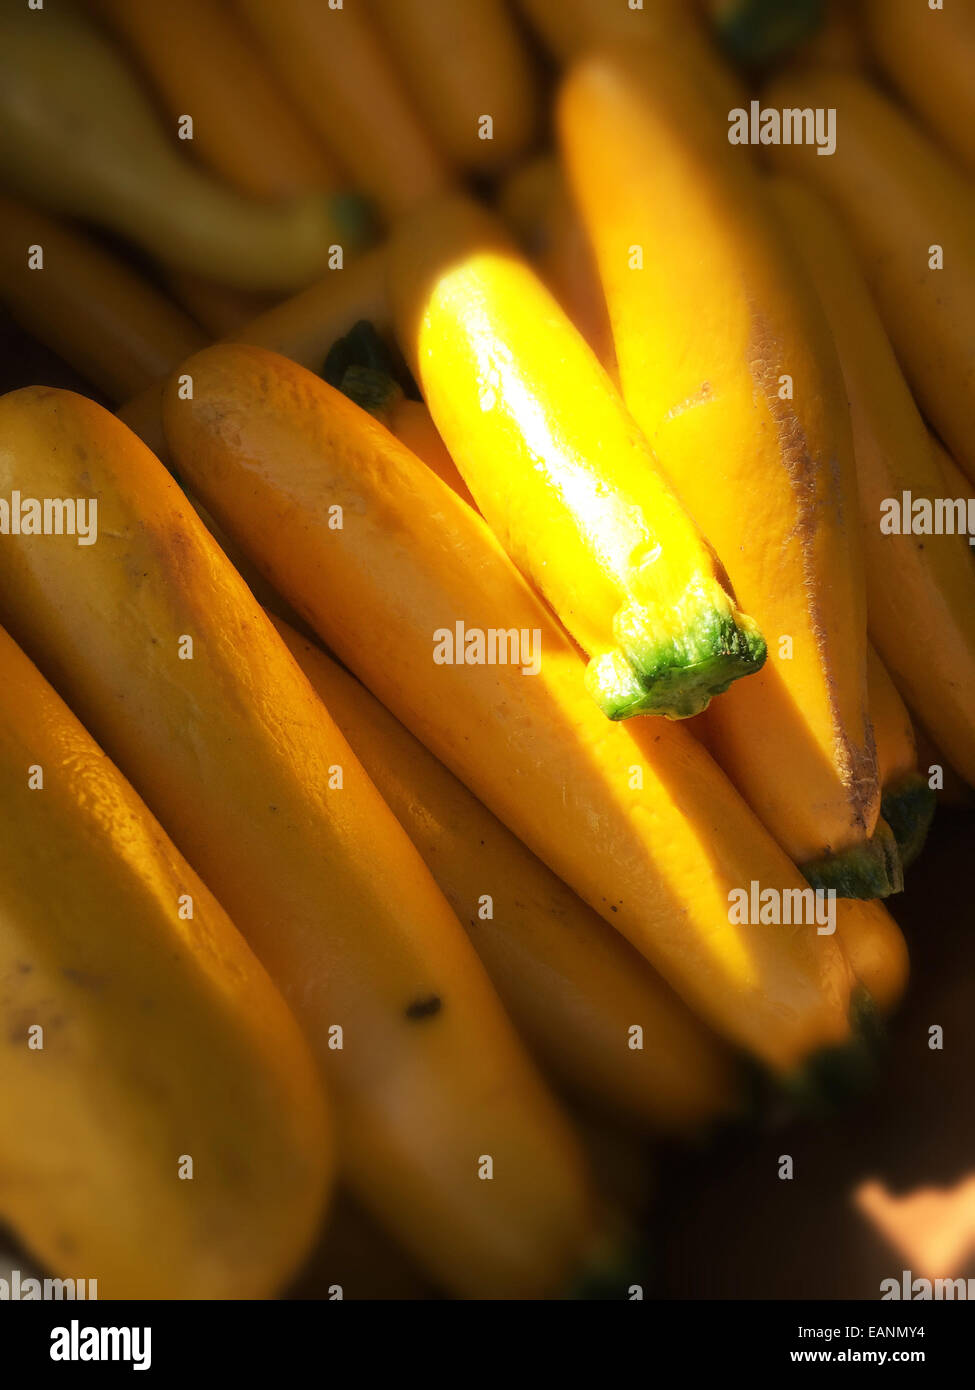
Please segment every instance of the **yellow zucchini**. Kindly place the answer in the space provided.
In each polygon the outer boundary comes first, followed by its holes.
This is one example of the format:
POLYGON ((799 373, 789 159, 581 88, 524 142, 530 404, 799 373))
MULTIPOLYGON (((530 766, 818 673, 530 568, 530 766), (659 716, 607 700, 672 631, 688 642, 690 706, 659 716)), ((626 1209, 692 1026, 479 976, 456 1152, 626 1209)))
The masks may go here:
POLYGON ((471 939, 519 1031, 563 1088, 631 1121, 665 1130, 686 1130, 734 1110, 740 1101, 731 1057, 671 993, 637 953, 526 849, 481 803, 360 684, 314 645, 276 619, 275 626, 390 808, 412 840, 471 939))
POLYGON ((194 121, 193 151, 220 177, 243 194, 262 199, 285 198, 316 190, 334 190, 338 174, 325 150, 279 88, 252 36, 245 30, 224 0, 94 0, 96 11, 106 18, 137 57, 173 123, 190 113, 194 121))
MULTIPOLYGON (((164 407, 167 436, 178 467, 219 520, 328 645, 439 759, 561 878, 651 961, 683 998, 721 1032, 785 1073, 818 1049, 849 1039, 850 973, 835 936, 801 928, 731 925, 729 893, 757 883, 779 890, 801 890, 804 882, 691 734, 664 721, 607 722, 584 692, 584 663, 477 515, 377 422, 320 379, 286 359, 246 345, 207 348, 184 366, 195 384, 192 401, 170 388, 164 407)), ((835 904, 839 936, 868 914, 890 921, 876 904, 835 904)))
POLYGON ((612 321, 624 398, 684 505, 714 545, 742 609, 756 621, 770 646, 765 669, 716 700, 707 714, 710 745, 722 766, 772 834, 812 882, 850 897, 879 897, 901 886, 892 837, 879 823, 880 789, 867 711, 865 595, 851 430, 842 377, 827 324, 789 246, 747 152, 728 143, 728 113, 695 98, 695 70, 675 69, 665 52, 599 54, 577 65, 562 91, 560 126, 568 172, 597 256, 612 321))
POLYGON ((916 0, 865 0, 860 9, 871 52, 885 74, 946 147, 965 165, 970 173, 975 173, 975 13, 971 0, 949 0, 936 6, 916 0))
POLYGON ((82 233, 23 204, 3 197, 0 201, 0 295, 18 321, 110 399, 119 403, 138 393, 206 343, 206 334, 137 272, 82 233), (28 265, 34 248, 40 248, 44 260, 36 269, 28 265))
POLYGON ((53 1275, 96 1279, 100 1298, 261 1298, 275 1295, 299 1265, 315 1236, 333 1164, 332 1140, 314 1062, 289 1010, 227 916, 120 773, 6 632, 0 628, 0 801, 5 826, 0 841, 0 1113, 0 1216, 53 1275))
POLYGON ((921 409, 959 464, 975 481, 975 193, 965 173, 877 87, 856 72, 809 68, 774 80, 762 97, 765 106, 834 109, 838 137, 834 154, 821 158, 804 144, 768 146, 768 153, 784 171, 798 175, 825 195, 839 214, 851 236, 895 350, 921 409))
MULTIPOLYGON (((933 511, 939 498, 964 498, 968 490, 954 478, 946 480, 932 439, 915 404, 843 227, 816 193, 795 179, 779 176, 770 181, 773 195, 827 314, 840 357, 852 412, 871 636, 881 658, 907 702, 923 720, 953 765, 975 782, 975 569, 966 537, 939 535, 918 536, 904 526, 905 494, 933 511)), ((913 502, 906 504, 910 521, 913 502)))
POLYGON ((753 622, 739 610, 712 551, 663 478, 648 447, 590 348, 496 223, 469 201, 452 197, 429 202, 398 226, 390 251, 390 294, 398 335, 441 436, 481 510, 513 559, 546 598, 590 659, 586 683, 597 704, 611 720, 651 712, 678 719, 697 713, 734 681, 761 667, 766 647, 753 622))
POLYGON ((415 103, 441 149, 458 169, 492 173, 524 152, 535 136, 539 114, 535 76, 526 46, 502 0, 375 0, 371 0, 372 13, 415 103))
POLYGON ((601 1229, 574 1136, 522 1049, 471 946, 422 861, 254 599, 167 472, 120 422, 90 401, 68 392, 28 387, 0 400, 0 497, 98 497, 98 544, 80 547, 72 536, 5 535, 0 546, 0 614, 139 790, 237 923, 300 1018, 333 1095, 343 1174, 362 1200, 450 1290, 475 1297, 550 1294, 588 1258, 601 1229), (493 1159, 494 1179, 481 1181, 482 1155, 493 1159))
MULTIPOLYGON (((902 997, 909 978, 909 959, 906 941, 894 919, 879 902, 851 902, 847 905, 855 911, 838 926, 843 949, 858 982, 881 1014, 890 1014, 902 997)), ((865 1025, 867 1031, 873 1024, 868 1020, 865 1025)))
POLYGON ((411 104, 396 67, 361 3, 334 6, 315 0, 234 0, 236 7, 251 25, 265 55, 313 128, 349 170, 357 187, 362 187, 389 218, 399 215, 405 208, 443 187, 448 179, 446 165, 411 104))
POLYGON ((135 78, 111 44, 78 13, 53 4, 39 11, 8 3, 0 13, 0 173, 12 189, 57 212, 89 219, 125 236, 162 261, 243 288, 288 291, 306 283, 325 268, 333 243, 353 250, 369 232, 363 206, 354 196, 311 194, 271 205, 233 193, 182 157, 158 121, 135 78))

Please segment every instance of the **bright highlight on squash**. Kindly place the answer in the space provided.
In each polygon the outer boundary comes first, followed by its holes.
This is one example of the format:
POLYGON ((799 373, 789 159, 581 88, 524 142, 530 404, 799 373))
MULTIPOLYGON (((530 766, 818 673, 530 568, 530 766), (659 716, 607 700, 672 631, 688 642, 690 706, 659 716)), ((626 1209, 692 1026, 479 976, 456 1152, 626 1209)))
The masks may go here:
POLYGON ((594 354, 549 291, 490 218, 468 200, 453 196, 426 204, 399 227, 392 244, 390 291, 400 342, 416 374, 434 421, 481 511, 519 567, 542 594, 589 658, 586 685, 605 715, 615 720, 646 713, 682 719, 699 713, 734 681, 760 668, 766 656, 765 643, 754 622, 739 611, 717 558, 657 468, 656 460, 594 354))

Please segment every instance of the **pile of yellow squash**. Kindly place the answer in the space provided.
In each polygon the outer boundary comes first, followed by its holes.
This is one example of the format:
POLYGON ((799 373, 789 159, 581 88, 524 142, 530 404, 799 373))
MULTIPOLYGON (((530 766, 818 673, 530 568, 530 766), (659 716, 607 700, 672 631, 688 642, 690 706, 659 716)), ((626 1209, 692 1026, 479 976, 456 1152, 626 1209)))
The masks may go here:
MULTIPOLYGON (((896 902, 938 800, 970 806, 975 776, 975 553, 961 522, 975 514, 975 3, 931 8, 905 0, 764 6, 745 0, 50 0, 6 6, 0 19, 0 302, 87 385, 24 384, 0 401, 0 1218, 43 1270, 97 1279, 101 1297, 260 1298, 281 1294, 352 1213, 416 1271, 396 1289, 467 1298, 632 1297, 644 1278, 625 1257, 644 1218, 648 1137, 699 1138, 764 1096, 801 1103, 866 1048, 908 980, 896 902), (728 123, 751 108, 835 113, 836 146, 732 143, 728 123), (918 508, 959 528, 912 529, 918 508)), ((323 1297, 369 1296, 370 1280, 355 1263, 329 1280, 323 1297)))

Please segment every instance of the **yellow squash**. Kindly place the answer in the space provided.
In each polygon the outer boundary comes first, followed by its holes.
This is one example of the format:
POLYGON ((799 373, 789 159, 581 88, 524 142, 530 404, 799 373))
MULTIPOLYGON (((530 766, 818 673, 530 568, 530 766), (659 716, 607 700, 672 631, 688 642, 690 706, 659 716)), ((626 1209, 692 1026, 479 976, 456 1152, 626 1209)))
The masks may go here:
POLYGON ((633 55, 615 52, 591 57, 571 72, 561 96, 560 129, 569 175, 595 250, 610 311, 624 397, 681 500, 717 550, 742 609, 755 619, 769 644, 765 669, 716 700, 707 715, 710 744, 722 766, 773 835, 813 882, 852 897, 879 897, 900 885, 891 834, 878 826, 880 791, 866 702, 866 612, 851 431, 840 369, 824 318, 777 224, 747 150, 729 144, 728 112, 695 99, 694 69, 675 70, 664 51, 633 55))
MULTIPOLYGON (((207 348, 185 365, 195 384, 192 401, 170 389, 165 405, 166 432, 178 467, 220 521, 336 654, 411 731, 554 872, 652 961, 682 997, 720 1031, 783 1073, 799 1066, 816 1049, 849 1038, 849 972, 835 935, 819 934, 816 927, 736 926, 729 919, 729 893, 757 882, 773 889, 801 889, 804 882, 695 739, 679 726, 646 719, 613 724, 602 716, 585 692, 583 660, 518 573, 480 517, 378 423, 323 381, 281 357, 240 344, 207 348)), ((889 916, 878 905, 837 903, 838 936, 889 916)))
POLYGON ((78 14, 58 4, 31 11, 26 5, 6 4, 0 12, 0 175, 13 190, 55 211, 88 219, 128 238, 166 264, 192 270, 242 288, 288 291, 305 284, 326 267, 332 243, 351 251, 368 232, 362 206, 356 197, 312 194, 283 203, 268 204, 238 195, 197 168, 177 147, 180 142, 162 127, 135 77, 106 38, 78 14))
POLYGON ((313 1242, 332 1168, 332 1143, 314 1062, 290 1012, 231 921, 126 781, 7 633, 0 629, 0 798, 4 827, 0 842, 0 1216, 53 1275, 96 1279, 100 1298, 261 1298, 279 1293, 313 1242))
POLYGON ((975 168, 975 11, 970 0, 943 0, 937 7, 919 0, 864 0, 861 10, 870 48, 885 74, 946 147, 974 174, 975 168))
POLYGON ((952 764, 975 783, 975 569, 966 537, 940 534, 916 535, 911 531, 915 502, 927 505, 933 516, 938 499, 966 497, 955 479, 948 488, 934 445, 911 394, 843 228, 820 197, 793 178, 776 177, 771 186, 778 207, 826 311, 841 360, 853 423, 867 585, 870 634, 881 658, 911 709, 920 716, 952 764))
POLYGON ((881 1014, 891 1013, 903 996, 909 977, 909 957, 906 941, 894 919, 879 902, 846 902, 845 906, 853 911, 849 917, 841 916, 838 928, 843 949, 858 982, 881 1014))
POLYGON ((173 123, 184 114, 192 114, 194 122, 193 151, 222 179, 245 195, 263 199, 285 198, 317 190, 333 190, 338 182, 337 172, 325 150, 277 84, 252 36, 244 28, 224 0, 93 0, 97 12, 107 18, 142 66, 173 123))
POLYGON ((185 357, 206 344, 206 334, 142 276, 80 232, 25 205, 3 197, 0 201, 0 297, 23 326, 65 360, 112 401, 124 401, 173 368, 185 357), (40 248, 44 261, 35 269, 29 264, 35 248, 40 248))
POLYGON ((419 852, 471 938, 518 1030, 565 1089, 639 1124, 666 1130, 686 1130, 733 1110, 740 1100, 730 1057, 630 946, 561 882, 353 677, 283 622, 274 625, 419 852))
POLYGON ((98 543, 80 547, 72 535, 4 535, 0 544, 0 621, 5 620, 141 793, 244 933, 302 1022, 333 1095, 344 1175, 364 1202, 450 1290, 477 1297, 551 1293, 589 1257, 596 1219, 582 1161, 571 1132, 521 1049, 472 947, 421 860, 262 611, 163 467, 120 422, 95 404, 68 392, 29 387, 0 400, 0 497, 98 498, 98 543), (482 1156, 493 1159, 494 1179, 479 1178, 482 1156))
POLYGON ((853 71, 808 69, 775 80, 763 96, 765 106, 834 109, 838 135, 834 154, 821 158, 807 145, 769 146, 767 150, 784 170, 799 175, 826 196, 848 228, 894 347, 920 407, 960 465, 975 481, 975 192, 963 171, 882 92, 853 71))
POLYGON ((533 68, 524 41, 502 0, 371 0, 372 14, 415 103, 442 151, 458 169, 492 173, 520 155, 533 140, 539 116, 533 68))
POLYGON ((232 0, 253 29, 264 54, 311 125, 351 173, 355 186, 363 188, 389 218, 445 185, 448 176, 445 163, 414 110, 397 69, 360 1, 339 6, 310 0, 232 0))
POLYGON ((491 219, 467 199, 452 197, 430 202, 398 227, 390 251, 390 294, 397 332, 436 426, 484 516, 522 572, 537 586, 590 659, 586 677, 590 693, 611 720, 652 712, 678 718, 696 714, 735 680, 756 670, 765 658, 765 645, 753 622, 738 610, 714 554, 671 490, 603 368, 557 302, 491 219))

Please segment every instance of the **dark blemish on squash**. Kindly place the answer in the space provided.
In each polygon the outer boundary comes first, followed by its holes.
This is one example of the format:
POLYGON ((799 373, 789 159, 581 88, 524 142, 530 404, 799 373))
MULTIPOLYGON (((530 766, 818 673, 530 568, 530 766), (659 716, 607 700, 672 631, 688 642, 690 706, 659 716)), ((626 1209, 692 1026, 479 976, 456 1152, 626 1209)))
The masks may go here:
POLYGON ((15 962, 15 967, 19 974, 27 974, 31 972, 32 968, 31 964, 23 962, 15 962))
POLYGON ((618 911, 618 907, 616 905, 610 904, 610 910, 614 912, 614 913, 618 911))
POLYGON ((440 1012, 443 1006, 441 998, 436 995, 430 995, 414 1001, 405 1008, 405 1016, 412 1021, 422 1020, 433 1016, 440 1012))

